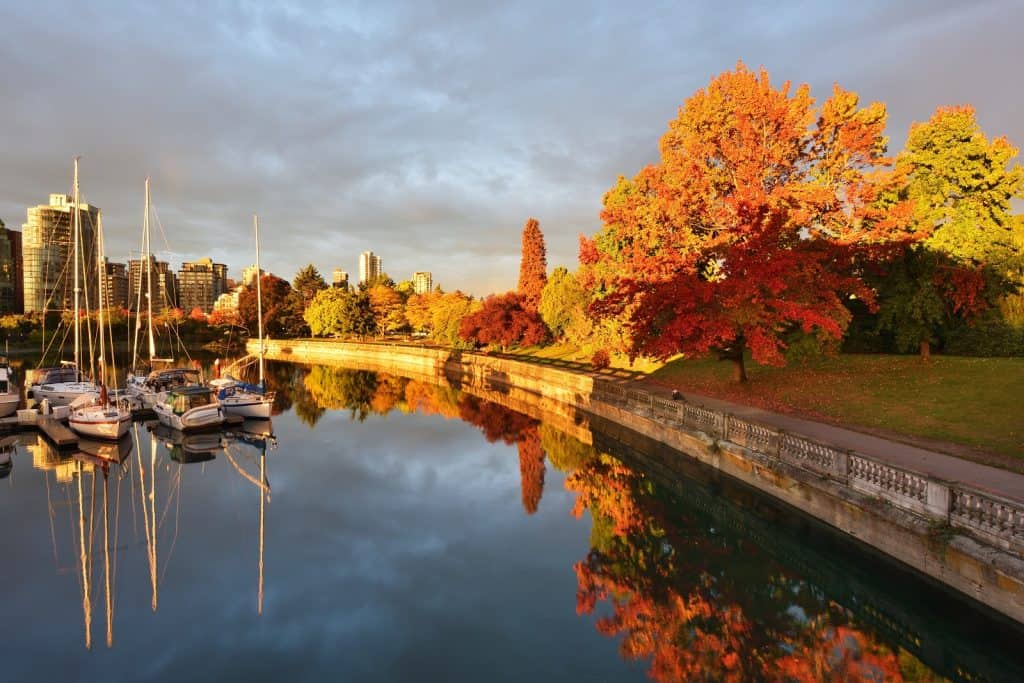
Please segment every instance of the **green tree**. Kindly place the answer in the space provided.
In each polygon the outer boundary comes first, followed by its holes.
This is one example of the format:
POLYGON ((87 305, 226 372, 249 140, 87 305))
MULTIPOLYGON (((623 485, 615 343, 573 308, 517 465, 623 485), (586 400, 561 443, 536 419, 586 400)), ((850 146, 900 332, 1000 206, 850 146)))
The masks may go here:
POLYGON ((586 322, 586 310, 590 302, 589 295, 570 272, 564 267, 558 267, 552 273, 542 291, 538 312, 556 339, 569 339, 572 328, 586 322))
POLYGON ((311 302, 318 292, 327 288, 327 284, 317 269, 313 264, 308 264, 298 271, 292 283, 292 289, 298 293, 304 309, 311 302))
POLYGON ((987 139, 976 120, 974 109, 968 106, 939 108, 928 122, 912 125, 906 148, 897 158, 897 169, 908 177, 905 191, 914 208, 914 226, 921 239, 898 258, 878 284, 881 307, 878 319, 879 328, 893 332, 898 349, 905 352, 917 347, 924 359, 943 331, 958 320, 969 320, 996 303, 1000 296, 1017 289, 1011 274, 1021 268, 1022 248, 1015 240, 1016 219, 1011 213, 1011 200, 1024 197, 1024 168, 1012 162, 1018 151, 1005 138, 987 139))
POLYGON ((336 336, 349 335, 366 336, 372 334, 375 329, 375 323, 369 297, 366 292, 347 292, 338 288, 328 288, 319 292, 306 310, 304 316, 313 336, 336 336))
POLYGON ((454 347, 466 347, 471 346, 459 337, 459 329, 462 319, 469 315, 478 311, 483 307, 481 302, 457 290, 443 294, 431 305, 431 339, 443 345, 454 347))

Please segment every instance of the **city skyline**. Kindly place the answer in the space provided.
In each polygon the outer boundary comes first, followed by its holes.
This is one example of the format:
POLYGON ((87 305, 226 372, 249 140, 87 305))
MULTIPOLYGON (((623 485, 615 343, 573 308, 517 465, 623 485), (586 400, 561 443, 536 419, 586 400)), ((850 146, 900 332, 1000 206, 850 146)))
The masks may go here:
POLYGON ((538 216, 548 242, 551 265, 575 265, 578 236, 597 229, 601 197, 620 173, 629 176, 657 157, 656 141, 681 103, 714 74, 732 68, 738 59, 826 94, 834 81, 890 108, 890 149, 900 149, 911 121, 927 119, 938 105, 971 102, 985 131, 1024 145, 1024 93, 1010 85, 1024 50, 1014 34, 1024 17, 1020 2, 997 1, 967 5, 952 2, 870 3, 840 9, 823 6, 649 8, 644 14, 610 5, 457 9, 446 4, 340 9, 317 5, 206 8, 200 17, 182 7, 91 8, 89 32, 53 16, 78 16, 80 7, 60 4, 14 5, 5 14, 6 38, 0 46, 6 99, 0 122, 6 144, 0 176, 0 220, 20 226, 25 208, 69 187, 71 158, 81 154, 83 198, 104 208, 109 255, 120 261, 139 246, 143 178, 153 176, 153 197, 168 239, 153 231, 159 257, 176 263, 206 256, 230 264, 241 249, 251 250, 251 213, 263 220, 266 269, 289 277, 310 261, 323 273, 368 249, 387 250, 388 270, 407 274, 424 267, 450 274, 444 285, 478 294, 509 290, 515 283, 519 231, 527 216, 538 216), (43 106, 66 97, 78 104, 75 108, 43 106), (37 50, 38 35, 48 35, 46 51, 37 50), (73 63, 77 78, 62 77, 73 63))

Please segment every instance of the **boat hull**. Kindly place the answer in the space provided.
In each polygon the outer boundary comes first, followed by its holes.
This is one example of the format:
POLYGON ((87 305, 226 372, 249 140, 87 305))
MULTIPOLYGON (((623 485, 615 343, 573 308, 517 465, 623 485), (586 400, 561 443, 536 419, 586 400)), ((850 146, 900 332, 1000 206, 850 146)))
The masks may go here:
POLYGON ((80 435, 90 438, 109 440, 118 440, 126 434, 131 424, 131 417, 130 413, 119 415, 115 417, 79 417, 72 415, 69 419, 69 425, 71 429, 80 435))
POLYGON ((15 413, 21 402, 21 398, 20 394, 15 393, 13 394, 0 394, 0 418, 9 416, 15 413))
POLYGON ((51 406, 61 406, 70 405, 73 401, 86 394, 99 392, 95 384, 88 383, 71 383, 63 385, 59 384, 37 386, 32 389, 33 398, 37 402, 42 402, 45 398, 51 406))
POLYGON ((229 398, 221 401, 221 406, 226 413, 241 416, 246 418, 267 419, 271 416, 272 401, 260 399, 253 399, 233 401, 229 398))
POLYGON ((180 415, 175 413, 163 403, 158 402, 152 407, 159 421, 166 426, 184 432, 190 432, 219 429, 224 419, 224 410, 218 405, 212 404, 191 409, 180 415))

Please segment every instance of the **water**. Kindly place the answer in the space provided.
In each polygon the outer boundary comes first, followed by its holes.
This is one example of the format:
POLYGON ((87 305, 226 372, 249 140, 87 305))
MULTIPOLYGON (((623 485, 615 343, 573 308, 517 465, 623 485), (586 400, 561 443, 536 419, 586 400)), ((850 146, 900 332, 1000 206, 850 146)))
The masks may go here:
POLYGON ((269 380, 278 393, 273 424, 248 423, 244 432, 186 439, 139 426, 108 466, 86 455, 58 455, 33 436, 23 435, 0 487, 0 580, 6 591, 0 606, 2 680, 540 680, 940 680, 1022 680, 1018 630, 756 493, 614 425, 598 424, 593 434, 565 420, 546 423, 462 391, 366 372, 271 363, 269 380))

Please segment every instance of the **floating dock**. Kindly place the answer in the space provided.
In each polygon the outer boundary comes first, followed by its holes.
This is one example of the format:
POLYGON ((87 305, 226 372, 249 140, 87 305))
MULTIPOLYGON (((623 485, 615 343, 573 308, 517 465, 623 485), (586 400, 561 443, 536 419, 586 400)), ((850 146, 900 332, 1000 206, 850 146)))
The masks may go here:
MULTIPOLYGON (((78 448, 80 437, 66 425, 66 420, 47 415, 35 413, 33 419, 27 420, 14 416, 0 419, 0 435, 26 431, 37 431, 41 433, 57 448, 61 450, 78 448)), ((225 414, 223 422, 219 429, 236 427, 241 425, 245 422, 245 418, 239 415, 225 414)), ((156 418, 155 413, 150 409, 133 411, 132 416, 134 420, 139 421, 152 420, 156 418)))

